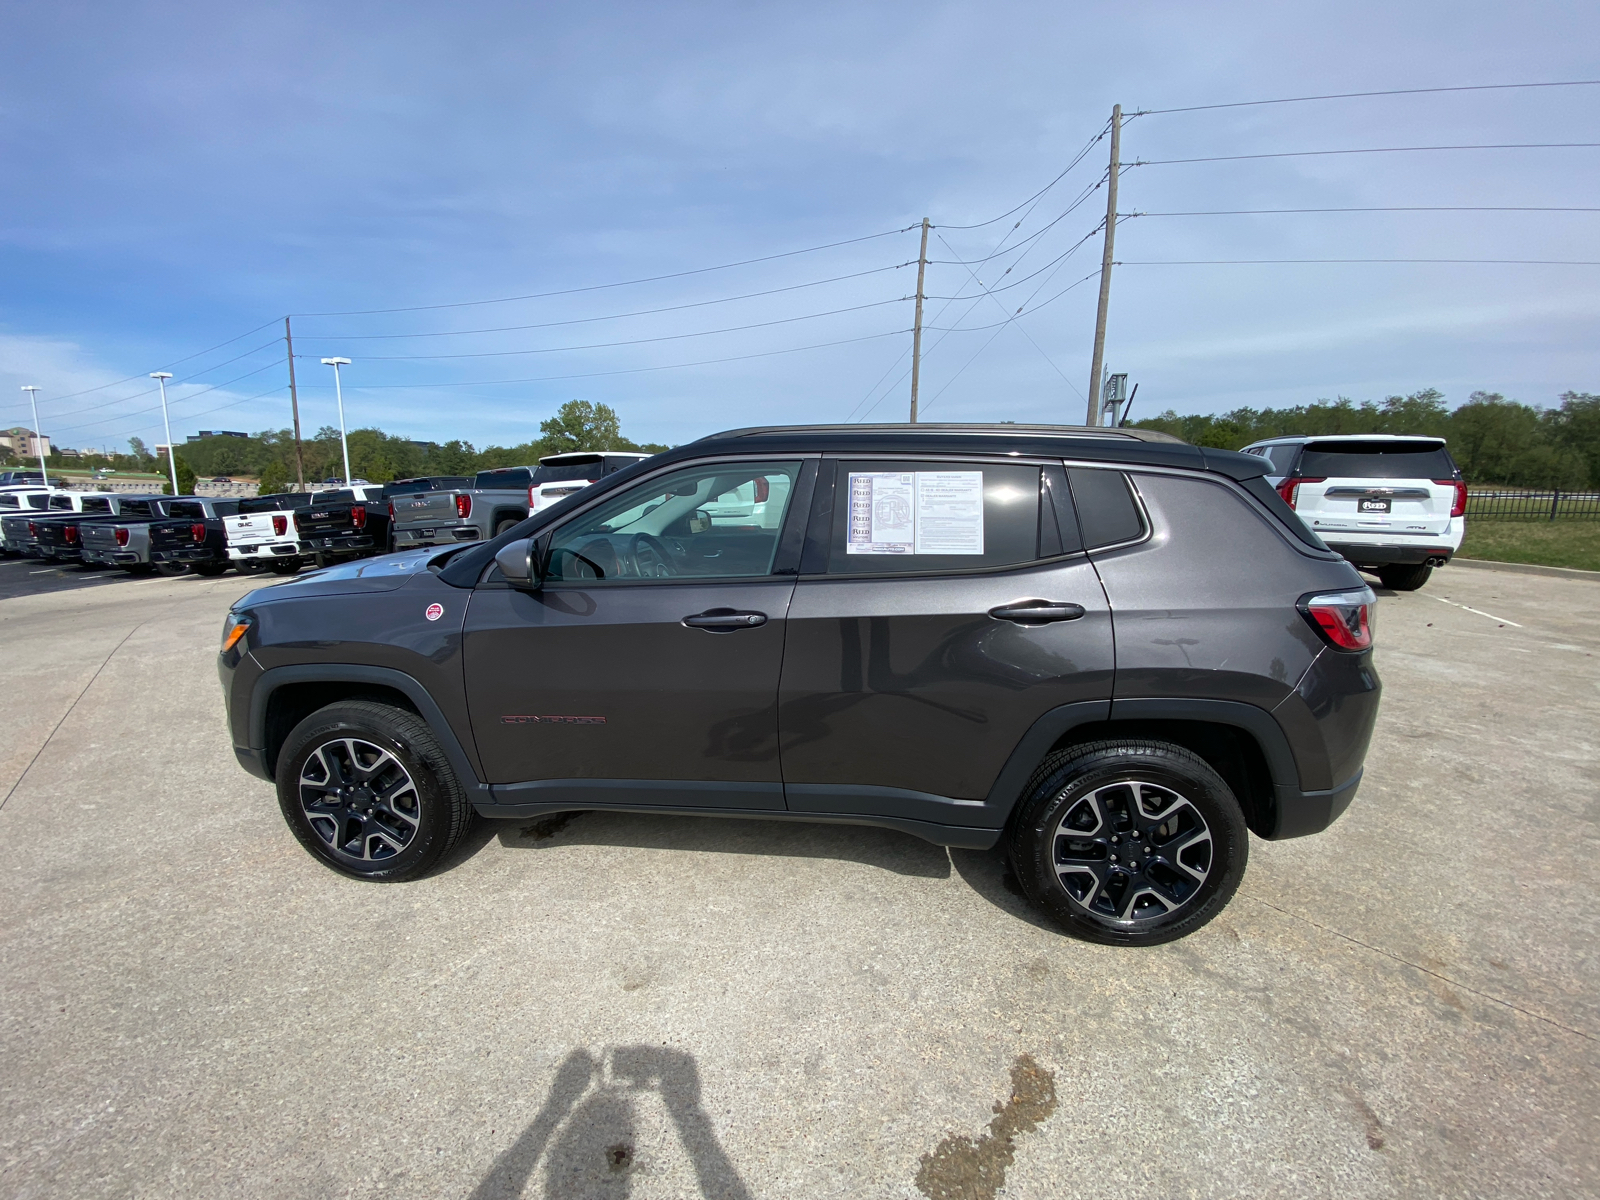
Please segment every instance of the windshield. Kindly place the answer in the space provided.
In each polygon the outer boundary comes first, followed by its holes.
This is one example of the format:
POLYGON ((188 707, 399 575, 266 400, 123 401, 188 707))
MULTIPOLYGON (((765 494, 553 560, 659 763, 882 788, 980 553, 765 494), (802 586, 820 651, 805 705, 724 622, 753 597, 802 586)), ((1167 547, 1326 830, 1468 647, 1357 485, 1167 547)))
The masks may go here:
POLYGON ((205 514, 203 505, 195 502, 188 502, 180 501, 171 503, 168 507, 167 516, 177 518, 203 518, 205 514))
POLYGON ((1429 441, 1348 441, 1344 442, 1315 442, 1307 444, 1297 472, 1304 477, 1377 479, 1448 479, 1456 474, 1456 466, 1442 444, 1429 441))
POLYGON ((541 465, 533 474, 533 485, 540 485, 559 482, 580 481, 592 482, 599 479, 603 473, 603 462, 597 457, 590 461, 578 463, 566 463, 549 466, 541 465))

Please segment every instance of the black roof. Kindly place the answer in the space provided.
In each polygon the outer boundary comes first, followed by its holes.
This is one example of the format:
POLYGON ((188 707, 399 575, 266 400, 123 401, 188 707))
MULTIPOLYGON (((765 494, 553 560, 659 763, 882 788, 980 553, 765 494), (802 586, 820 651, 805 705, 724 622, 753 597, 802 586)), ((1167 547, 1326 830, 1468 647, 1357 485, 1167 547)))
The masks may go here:
POLYGON ((809 451, 905 453, 1019 453, 1084 460, 1214 471, 1240 481, 1259 476, 1270 470, 1270 464, 1257 456, 1192 445, 1165 433, 1143 429, 1011 424, 903 424, 774 426, 741 428, 711 435, 660 456, 660 461, 703 454, 709 450, 790 452, 809 451))

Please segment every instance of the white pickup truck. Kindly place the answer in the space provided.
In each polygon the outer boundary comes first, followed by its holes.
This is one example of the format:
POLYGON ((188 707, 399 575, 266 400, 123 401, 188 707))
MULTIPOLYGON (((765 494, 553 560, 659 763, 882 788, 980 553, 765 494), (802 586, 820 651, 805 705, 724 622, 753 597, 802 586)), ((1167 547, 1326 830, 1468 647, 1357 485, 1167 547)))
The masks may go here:
POLYGON ((266 569, 278 574, 295 574, 304 563, 292 511, 312 502, 312 495, 305 493, 279 493, 240 500, 237 513, 223 517, 227 540, 227 555, 233 566, 243 574, 266 569))

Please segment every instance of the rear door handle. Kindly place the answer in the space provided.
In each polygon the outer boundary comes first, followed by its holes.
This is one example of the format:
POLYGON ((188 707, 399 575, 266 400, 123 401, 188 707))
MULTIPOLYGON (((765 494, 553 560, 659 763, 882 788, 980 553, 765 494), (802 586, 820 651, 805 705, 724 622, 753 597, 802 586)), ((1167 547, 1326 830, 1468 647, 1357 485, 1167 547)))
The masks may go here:
POLYGON ((750 611, 739 611, 728 609, 712 609, 702 613, 688 616, 682 619, 682 624, 689 627, 705 629, 712 632, 730 632, 764 625, 768 619, 765 613, 750 611))
POLYGON ((1074 620, 1084 617, 1086 610, 1079 604, 1038 600, 1026 600, 990 609, 988 615, 994 618, 1027 625, 1074 620))

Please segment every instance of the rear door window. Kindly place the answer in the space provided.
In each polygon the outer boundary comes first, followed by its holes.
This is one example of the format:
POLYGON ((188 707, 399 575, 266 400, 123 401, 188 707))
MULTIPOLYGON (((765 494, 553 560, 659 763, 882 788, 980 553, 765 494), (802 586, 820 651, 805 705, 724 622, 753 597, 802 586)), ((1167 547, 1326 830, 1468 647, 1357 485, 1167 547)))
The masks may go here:
POLYGON ((1146 528, 1143 515, 1135 499, 1128 479, 1122 471, 1091 468, 1069 468, 1067 472, 1086 548, 1091 550, 1120 543, 1135 541, 1143 536, 1146 528))
MULTIPOLYGON (((831 541, 827 574, 870 574, 966 571, 1020 564, 1040 558, 1041 502, 1048 502, 1041 485, 1040 466, 947 460, 905 461, 843 460, 836 467, 831 541)), ((1058 552, 1059 540, 1045 550, 1058 552)))
POLYGON ((1288 444, 1286 445, 1274 445, 1261 448, 1258 452, 1270 462, 1273 474, 1279 476, 1288 474, 1296 455, 1300 448, 1299 444, 1288 444))
POLYGON ((1298 475, 1317 478, 1399 479, 1431 480, 1452 478, 1456 471, 1455 464, 1442 444, 1428 441, 1343 441, 1339 442, 1313 442, 1306 445, 1298 475))

